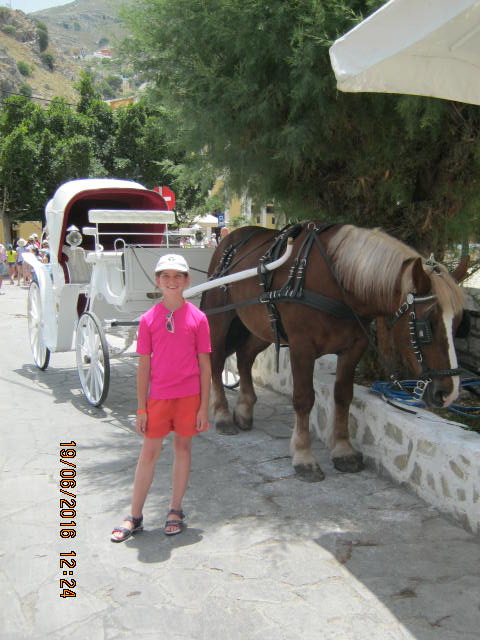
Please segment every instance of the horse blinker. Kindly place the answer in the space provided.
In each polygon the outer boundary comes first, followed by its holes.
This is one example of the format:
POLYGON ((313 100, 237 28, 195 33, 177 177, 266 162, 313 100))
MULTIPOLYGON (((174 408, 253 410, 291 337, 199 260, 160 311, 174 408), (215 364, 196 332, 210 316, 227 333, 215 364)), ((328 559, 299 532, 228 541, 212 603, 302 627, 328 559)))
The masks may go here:
POLYGON ((428 345, 432 344, 433 340, 433 333, 431 324, 428 319, 416 319, 415 324, 415 331, 417 340, 419 344, 428 345))

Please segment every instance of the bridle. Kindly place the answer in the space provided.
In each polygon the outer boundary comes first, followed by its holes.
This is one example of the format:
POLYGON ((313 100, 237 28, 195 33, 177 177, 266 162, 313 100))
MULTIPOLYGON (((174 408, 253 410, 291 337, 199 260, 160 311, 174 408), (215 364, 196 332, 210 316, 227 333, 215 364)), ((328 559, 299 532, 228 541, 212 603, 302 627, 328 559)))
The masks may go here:
MULTIPOLYGON (((438 298, 435 294, 423 295, 418 295, 411 292, 407 294, 405 301, 395 313, 389 324, 391 328, 402 317, 408 313, 408 318, 410 342, 413 351, 417 361, 421 367, 421 371, 413 391, 414 400, 422 400, 428 385, 432 382, 432 378, 437 377, 459 376, 462 371, 458 368, 434 370, 426 366, 421 349, 422 345, 430 345, 433 341, 433 333, 431 324, 428 316, 421 319, 416 318, 415 305, 434 301, 438 298)), ((401 386, 398 380, 394 380, 394 383, 401 386)))

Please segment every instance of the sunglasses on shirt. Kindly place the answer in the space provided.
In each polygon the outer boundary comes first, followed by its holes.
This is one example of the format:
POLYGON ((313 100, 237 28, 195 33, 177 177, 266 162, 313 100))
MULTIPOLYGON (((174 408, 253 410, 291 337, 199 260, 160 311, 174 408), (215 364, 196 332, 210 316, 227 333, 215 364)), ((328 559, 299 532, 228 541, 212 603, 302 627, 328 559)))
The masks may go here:
POLYGON ((173 333, 174 333, 174 326, 173 311, 171 311, 167 316, 166 318, 166 322, 165 326, 168 332, 173 333))

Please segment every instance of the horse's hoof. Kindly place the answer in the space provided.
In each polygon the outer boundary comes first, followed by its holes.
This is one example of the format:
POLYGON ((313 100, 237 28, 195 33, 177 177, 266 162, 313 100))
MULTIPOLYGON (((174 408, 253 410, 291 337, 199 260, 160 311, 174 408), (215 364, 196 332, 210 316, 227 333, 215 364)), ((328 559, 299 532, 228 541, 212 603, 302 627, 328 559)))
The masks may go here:
POLYGON ((306 482, 318 482, 324 480, 325 475, 318 464, 313 465, 299 464, 293 466, 296 474, 297 479, 306 482))
POLYGON ((216 432, 223 435, 237 435, 239 432, 238 428, 231 422, 221 421, 215 424, 216 432))
POLYGON ((253 424, 253 418, 245 418, 241 416, 236 414, 234 410, 233 417, 235 425, 239 428, 237 429, 239 429, 243 431, 248 431, 252 430, 253 424))
POLYGON ((333 458, 332 461, 335 468, 339 471, 346 473, 356 473, 364 470, 365 466, 363 462, 363 458, 362 453, 358 452, 350 456, 342 456, 333 458))

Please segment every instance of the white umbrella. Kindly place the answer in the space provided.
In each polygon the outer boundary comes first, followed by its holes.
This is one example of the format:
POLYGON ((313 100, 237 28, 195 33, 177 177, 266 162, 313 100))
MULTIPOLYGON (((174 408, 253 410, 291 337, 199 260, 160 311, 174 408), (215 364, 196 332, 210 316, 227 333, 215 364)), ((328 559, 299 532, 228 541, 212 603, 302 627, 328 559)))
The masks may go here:
POLYGON ((195 226, 199 226, 205 228, 205 231, 207 240, 207 244, 210 244, 212 235, 211 228, 218 226, 218 219, 215 215, 207 214, 204 216, 195 218, 194 223, 195 221, 195 226))
POLYGON ((480 0, 391 0, 333 44, 330 50, 331 63, 337 79, 337 86, 341 91, 398 93, 430 96, 476 104, 480 104, 480 0))
POLYGON ((201 217, 195 218, 194 222, 202 226, 208 227, 217 226, 218 226, 218 219, 216 216, 209 214, 206 215, 201 217))

